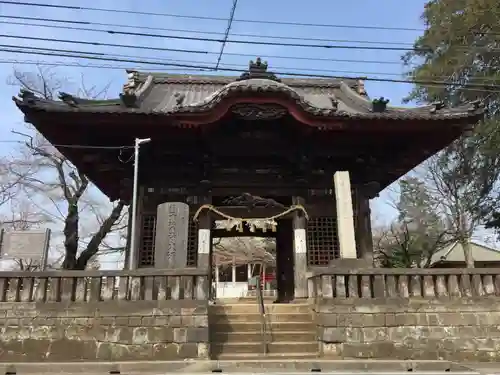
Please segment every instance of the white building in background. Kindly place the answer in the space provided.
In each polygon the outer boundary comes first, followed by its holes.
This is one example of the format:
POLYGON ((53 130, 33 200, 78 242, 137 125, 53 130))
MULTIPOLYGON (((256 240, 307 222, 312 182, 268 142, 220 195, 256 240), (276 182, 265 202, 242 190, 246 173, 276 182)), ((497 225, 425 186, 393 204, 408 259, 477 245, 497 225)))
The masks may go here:
POLYGON ((214 274, 212 286, 217 299, 242 298, 255 296, 256 281, 256 277, 260 275, 263 280, 262 284, 263 288, 264 296, 275 296, 276 291, 270 276, 274 274, 274 268, 269 268, 261 270, 261 264, 251 264, 214 266, 214 274), (266 276, 264 278, 264 272, 266 276))

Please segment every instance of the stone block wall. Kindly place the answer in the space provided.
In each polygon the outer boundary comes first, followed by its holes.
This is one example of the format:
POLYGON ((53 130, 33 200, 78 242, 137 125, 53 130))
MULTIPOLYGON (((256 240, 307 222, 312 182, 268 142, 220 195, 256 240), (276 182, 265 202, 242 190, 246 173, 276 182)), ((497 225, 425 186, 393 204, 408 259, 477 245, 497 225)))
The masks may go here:
POLYGON ((431 360, 442 359, 456 361, 500 361, 500 298, 496 296, 483 296, 476 298, 466 298, 454 299, 384 298, 322 299, 317 302, 315 310, 323 356, 329 357, 390 359, 412 359, 431 360))
POLYGON ((192 358, 209 359, 208 328, 208 301, 186 300, 167 300, 165 301, 118 301, 84 302, 0 302, 0 362, 66 361, 182 360, 192 358))

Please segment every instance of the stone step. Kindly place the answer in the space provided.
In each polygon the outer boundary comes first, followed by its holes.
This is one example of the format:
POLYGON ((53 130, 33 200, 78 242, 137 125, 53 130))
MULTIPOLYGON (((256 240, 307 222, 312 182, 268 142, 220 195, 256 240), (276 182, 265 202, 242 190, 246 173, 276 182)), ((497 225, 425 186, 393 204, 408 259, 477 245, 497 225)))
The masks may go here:
MULTIPOLYGON (((216 314, 238 314, 255 313, 259 313, 259 308, 257 304, 235 304, 215 305, 210 307, 210 311, 216 314)), ((310 305, 302 303, 303 304, 265 304, 265 310, 266 314, 279 313, 310 313, 311 309, 310 305)))
MULTIPOLYGON (((260 323, 262 319, 260 313, 251 313, 243 314, 239 313, 229 314, 214 314, 209 317, 211 323, 217 323, 228 322, 232 323, 243 322, 253 322, 260 323)), ((296 323, 305 322, 313 322, 312 314, 308 313, 272 313, 265 316, 266 322, 298 322, 296 323)))
MULTIPOLYGON (((260 333, 261 327, 260 322, 232 322, 225 320, 226 321, 210 322, 212 330, 216 332, 234 332, 242 334, 249 332, 253 332, 260 333)), ((285 331, 287 332, 298 331, 302 332, 307 331, 315 331, 317 327, 315 323, 311 321, 312 322, 275 322, 267 323, 266 328, 272 332, 285 331)))
MULTIPOLYGON (((314 359, 315 360, 320 357, 318 353, 305 353, 301 352, 297 353, 268 353, 265 355, 261 352, 259 353, 221 353, 213 356, 213 359, 220 360, 237 361, 238 364, 244 361, 257 361, 261 365, 258 367, 256 366, 251 369, 255 370, 259 370, 261 374, 263 370, 268 373, 271 369, 278 373, 282 373, 287 366, 283 361, 290 361, 295 364, 294 360, 301 364, 308 360, 314 359), (272 367, 268 365, 265 361, 274 360, 279 360, 279 365, 272 367)), ((238 365, 239 367, 233 370, 236 372, 242 372, 242 366, 238 365)), ((312 365, 310 368, 303 369, 309 372, 312 365)), ((231 369, 223 369, 227 371, 231 369)), ((292 368, 290 369, 294 370, 296 369, 292 368)))
MULTIPOLYGON (((214 356, 218 356, 221 354, 263 354, 263 347, 262 343, 254 342, 242 342, 238 343, 211 343, 211 354, 214 356)), ((313 355, 318 353, 318 341, 309 341, 307 342, 277 342, 268 344, 268 353, 273 354, 285 354, 287 355, 291 353, 308 353, 313 355)))
MULTIPOLYGON (((311 342, 317 340, 316 332, 312 331, 279 331, 275 332, 266 332, 266 336, 267 342, 311 342)), ((211 335, 211 343, 237 343, 242 341, 256 343, 262 343, 262 333, 260 332, 248 332, 244 333, 236 332, 213 332, 211 335)))

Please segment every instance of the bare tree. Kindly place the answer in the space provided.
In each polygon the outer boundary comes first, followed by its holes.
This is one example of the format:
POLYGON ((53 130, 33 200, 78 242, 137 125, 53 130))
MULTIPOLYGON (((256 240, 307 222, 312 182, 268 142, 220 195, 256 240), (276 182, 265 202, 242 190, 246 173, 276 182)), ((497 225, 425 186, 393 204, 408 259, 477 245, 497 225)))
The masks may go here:
POLYGON ((452 153, 447 151, 429 160, 425 165, 424 172, 428 181, 429 188, 439 208, 441 214, 445 219, 447 229, 452 239, 459 242, 463 246, 465 263, 468 268, 474 268, 474 263, 470 243, 475 232, 486 221, 482 208, 488 203, 491 197, 483 191, 493 191, 492 186, 495 182, 495 178, 488 182, 473 175, 481 171, 473 171, 473 160, 472 155, 464 155, 468 152, 458 141, 453 147, 452 153))
POLYGON ((393 223, 387 228, 379 228, 374 235, 374 253, 376 261, 380 267, 395 268, 429 268, 432 264, 432 258, 435 253, 446 246, 452 241, 447 230, 440 230, 433 233, 423 233, 409 223, 403 221, 393 223))
POLYGON ((15 264, 17 268, 21 271, 30 272, 37 271, 41 270, 41 265, 37 262, 31 259, 14 259, 15 264))
MULTIPOLYGON (((95 200, 91 199, 90 194, 93 189, 91 184, 87 177, 82 173, 63 155, 54 148, 39 134, 33 134, 16 133, 23 137, 21 155, 11 166, 9 173, 17 179, 25 194, 30 200, 45 216, 47 220, 55 224, 61 224, 63 228, 64 244, 64 259, 62 263, 62 269, 84 270, 89 262, 103 247, 109 249, 104 242, 107 235, 115 230, 124 228, 123 222, 125 202, 121 200, 116 203, 106 215, 101 215, 102 209, 96 207, 95 200), (94 217, 95 229, 88 236, 88 240, 82 239, 82 213, 91 212, 94 217), (52 203, 48 208, 46 204, 38 202, 37 197, 43 197, 43 201, 52 203)), ((59 76, 49 69, 44 69, 39 67, 37 72, 27 72, 14 71, 10 84, 20 86, 22 90, 27 90, 45 99, 54 99, 57 91, 67 86, 68 80, 59 76)), ((95 87, 87 88, 81 81, 80 95, 93 98, 104 95, 106 90, 97 91, 95 87)))
POLYGON ((492 207, 497 188, 497 175, 485 170, 494 168, 485 167, 480 153, 475 148, 468 147, 462 139, 455 142, 447 149, 429 159, 413 172, 413 176, 407 177, 400 182, 400 197, 398 203, 394 206, 399 212, 398 220, 378 238, 380 257, 386 265, 403 264, 407 266, 415 263, 416 259, 425 255, 423 266, 429 266, 432 254, 452 242, 458 241, 464 250, 464 258, 467 267, 475 267, 470 242, 476 231, 488 222, 488 214, 485 214, 485 207, 492 207))
POLYGON ((374 244, 377 260, 380 266, 387 267, 402 267, 406 268, 421 267, 430 267, 434 253, 454 241, 453 232, 449 230, 446 218, 440 207, 441 201, 436 195, 428 178, 418 178, 414 174, 405 177, 399 181, 399 197, 391 204, 398 211, 398 216, 394 222, 388 226, 379 228, 374 237, 374 244))
POLYGON ((234 237, 230 238, 222 238, 214 244, 213 261, 216 266, 241 265, 252 263, 258 263, 270 266, 274 266, 276 261, 275 246, 275 242, 267 238, 249 237, 234 237))

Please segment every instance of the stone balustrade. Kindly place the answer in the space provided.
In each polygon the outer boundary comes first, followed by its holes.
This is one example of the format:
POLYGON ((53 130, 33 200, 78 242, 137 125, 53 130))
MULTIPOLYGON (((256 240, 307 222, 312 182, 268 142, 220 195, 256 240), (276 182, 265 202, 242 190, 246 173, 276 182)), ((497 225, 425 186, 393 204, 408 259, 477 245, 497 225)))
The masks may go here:
POLYGON ((88 302, 121 301, 208 300, 208 273, 195 268, 168 270, 151 269, 132 271, 63 271, 41 272, 0 272, 0 302, 88 302))
POLYGON ((318 270, 309 280, 309 289, 318 329, 318 339, 324 356, 338 358, 400 359, 467 361, 500 361, 500 269, 347 269, 337 268, 318 270))
POLYGON ((477 268, 473 269, 407 269, 399 268, 387 269, 383 268, 357 269, 326 268, 316 270, 314 274, 309 280, 309 296, 315 298, 335 299, 360 298, 432 298, 447 297, 451 298, 470 297, 477 297, 489 295, 500 296, 500 269, 477 268))
POLYGON ((208 271, 193 268, 168 270, 148 269, 129 271, 64 271, 42 272, 0 272, 0 362, 83 361, 172 360, 207 359, 209 354, 208 299, 208 271))

